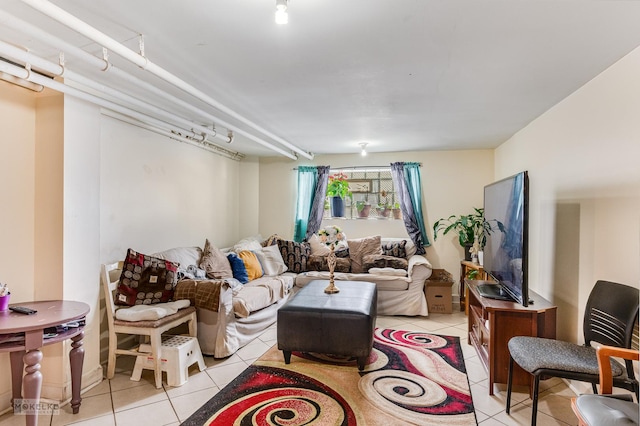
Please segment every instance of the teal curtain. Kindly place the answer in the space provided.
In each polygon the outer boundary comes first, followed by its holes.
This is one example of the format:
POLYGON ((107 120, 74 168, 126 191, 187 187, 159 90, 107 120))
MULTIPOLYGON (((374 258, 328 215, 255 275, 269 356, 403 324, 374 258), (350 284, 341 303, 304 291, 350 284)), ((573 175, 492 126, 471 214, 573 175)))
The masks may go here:
POLYGON ((397 162, 391 164, 391 170, 395 189, 399 199, 405 227, 408 234, 416 246, 417 254, 426 254, 424 246, 430 246, 424 223, 422 208, 422 194, 420 168, 420 163, 411 163, 397 162))
POLYGON ((322 219, 324 200, 328 178, 329 166, 300 166, 298 169, 298 194, 295 218, 294 241, 300 242, 307 238, 307 235, 318 230, 322 219))

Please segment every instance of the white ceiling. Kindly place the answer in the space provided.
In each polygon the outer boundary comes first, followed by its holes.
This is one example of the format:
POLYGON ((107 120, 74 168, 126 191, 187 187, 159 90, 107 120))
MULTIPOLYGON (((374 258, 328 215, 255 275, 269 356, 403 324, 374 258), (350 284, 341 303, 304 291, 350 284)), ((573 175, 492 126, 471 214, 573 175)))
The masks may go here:
MULTIPOLYGON (((360 142, 367 142, 369 152, 488 148, 495 147, 640 44, 640 1, 532 0, 289 0, 289 25, 279 26, 274 23, 275 0, 52 0, 54 4, 138 52, 138 34, 144 34, 145 57, 242 115, 299 148, 317 154, 358 152, 360 142)), ((29 7, 19 0, 1 0, 0 9, 101 57, 100 46, 29 7)), ((242 128, 247 127, 129 63, 111 52, 110 59, 117 67, 127 70, 242 128)), ((0 39, 29 49, 35 54, 57 62, 58 48, 1 25, 0 39)), ((154 98, 66 55, 66 67, 148 99, 154 98)), ((240 136, 228 148, 250 155, 278 155, 240 136)), ((160 99, 153 102, 187 117, 189 113, 160 99)))

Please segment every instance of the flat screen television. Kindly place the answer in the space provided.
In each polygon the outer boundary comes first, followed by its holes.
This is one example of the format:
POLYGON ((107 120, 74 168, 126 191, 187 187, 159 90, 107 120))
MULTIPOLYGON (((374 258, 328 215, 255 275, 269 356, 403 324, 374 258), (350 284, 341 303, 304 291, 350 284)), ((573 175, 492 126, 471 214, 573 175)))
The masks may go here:
POLYGON ((484 216, 492 227, 492 231, 486 235, 486 241, 483 254, 483 268, 498 285, 484 284, 479 285, 479 292, 486 297, 515 301, 526 307, 531 303, 528 294, 528 173, 525 171, 485 186, 484 191, 484 216), (504 232, 497 227, 499 221, 504 227, 504 232))

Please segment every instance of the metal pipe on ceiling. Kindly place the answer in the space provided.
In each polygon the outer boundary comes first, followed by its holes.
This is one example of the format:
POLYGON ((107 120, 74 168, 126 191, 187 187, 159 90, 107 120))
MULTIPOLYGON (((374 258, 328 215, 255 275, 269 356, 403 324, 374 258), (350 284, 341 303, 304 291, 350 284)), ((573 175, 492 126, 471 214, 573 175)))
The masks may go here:
POLYGON ((141 122, 124 115, 105 109, 100 112, 106 116, 153 132, 170 138, 182 142, 201 148, 214 153, 222 155, 233 160, 240 161, 245 155, 231 151, 214 144, 212 144, 207 141, 198 142, 183 136, 176 134, 172 132, 157 128, 146 123, 141 122))
POLYGON ((0 22, 8 27, 39 39, 42 41, 54 46, 69 54, 87 62, 92 65, 97 67, 103 71, 112 73, 119 77, 186 109, 195 113, 207 120, 209 120, 226 128, 284 156, 296 160, 297 156, 278 147, 260 138, 221 119, 214 115, 202 110, 122 70, 113 65, 105 59, 98 58, 83 50, 53 35, 49 34, 29 23, 9 14, 4 11, 0 10, 0 22))
POLYGON ((64 75, 66 85, 68 79, 75 81, 98 92, 100 97, 104 99, 105 94, 114 97, 119 100, 124 101, 151 112, 160 116, 165 120, 177 122, 179 125, 186 126, 195 132, 195 130, 207 135, 218 138, 227 143, 231 143, 231 138, 225 135, 219 134, 213 130, 178 116, 148 103, 135 98, 110 87, 96 82, 79 74, 65 68, 60 65, 50 62, 31 53, 0 40, 0 55, 5 55, 11 59, 30 64, 33 69, 37 69, 58 76, 64 75))
POLYGON ((46 0, 20 0, 33 8, 103 46, 131 62, 211 106, 216 108, 255 130, 269 137, 284 146, 311 160, 314 156, 301 149, 227 107, 178 77, 150 61, 149 59, 135 52, 98 30, 46 0))
MULTIPOLYGON (((4 72, 14 76, 78 98, 92 103, 135 119, 145 124, 165 131, 177 136, 190 132, 190 130, 177 128, 170 124, 114 103, 56 81, 52 79, 17 66, 0 60, 0 72, 4 72)), ((203 135, 201 141, 191 139, 198 144, 205 142, 212 145, 216 145, 206 139, 203 135)), ((216 146, 221 150, 225 150, 237 156, 238 153, 216 146)))

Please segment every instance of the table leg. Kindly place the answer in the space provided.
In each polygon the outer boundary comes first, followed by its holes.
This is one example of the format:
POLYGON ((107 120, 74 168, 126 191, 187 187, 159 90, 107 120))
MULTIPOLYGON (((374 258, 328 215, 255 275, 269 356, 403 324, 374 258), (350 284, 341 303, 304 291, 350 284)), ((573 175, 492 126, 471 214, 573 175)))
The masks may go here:
MULTIPOLYGON (((40 372, 40 362, 42 359, 42 353, 39 349, 35 349, 26 353, 23 358, 24 361, 26 374, 23 379, 24 387, 24 398, 28 404, 37 407, 40 397, 42 381, 42 375, 40 372)), ((38 413, 36 408, 33 414, 26 414, 26 422, 27 426, 37 426, 38 413)))
POLYGON ((10 352, 11 374, 12 386, 12 399, 11 403, 13 408, 14 401, 17 400, 22 399, 22 380, 24 372, 24 367, 23 358, 26 352, 27 351, 17 351, 13 352, 10 352))
POLYGON ((81 389, 82 367, 83 369, 84 351, 82 340, 84 336, 84 331, 82 331, 75 336, 71 338, 72 342, 72 348, 70 352, 70 364, 72 380, 72 394, 71 405, 73 414, 78 414, 82 399, 80 395, 81 389))

